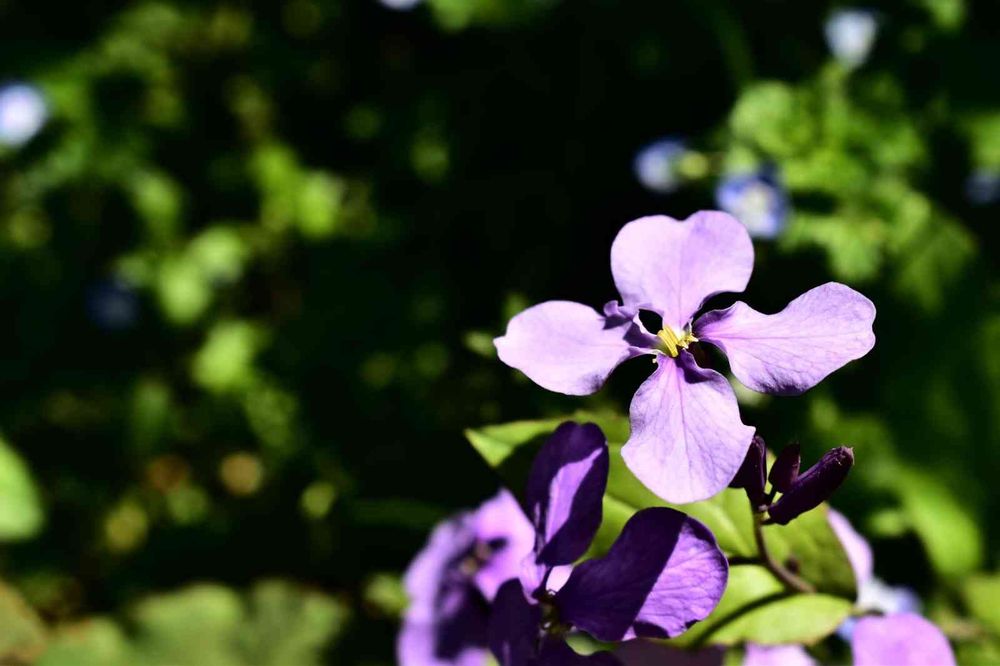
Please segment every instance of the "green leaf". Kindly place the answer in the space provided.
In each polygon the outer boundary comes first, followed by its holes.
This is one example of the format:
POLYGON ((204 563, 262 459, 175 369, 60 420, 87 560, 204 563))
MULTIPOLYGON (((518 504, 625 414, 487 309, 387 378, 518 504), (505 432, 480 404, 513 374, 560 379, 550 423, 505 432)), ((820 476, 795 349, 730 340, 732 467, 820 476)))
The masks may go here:
POLYGON ((739 565, 731 568, 728 586, 716 610, 704 621, 695 626, 674 642, 684 645, 720 644, 733 645, 748 641, 764 645, 793 643, 812 644, 831 634, 850 613, 853 605, 849 600, 824 594, 789 594, 777 580, 763 567, 755 565, 739 565))
POLYGON ((966 604, 973 616, 984 624, 995 634, 1000 636, 1000 606, 995 602, 1000 596, 1000 576, 994 574, 990 575, 980 574, 967 579, 963 586, 963 592, 966 604))
POLYGON ((41 529, 44 518, 37 491, 27 466, 21 457, 0 437, 0 541, 25 539, 33 536, 41 529))

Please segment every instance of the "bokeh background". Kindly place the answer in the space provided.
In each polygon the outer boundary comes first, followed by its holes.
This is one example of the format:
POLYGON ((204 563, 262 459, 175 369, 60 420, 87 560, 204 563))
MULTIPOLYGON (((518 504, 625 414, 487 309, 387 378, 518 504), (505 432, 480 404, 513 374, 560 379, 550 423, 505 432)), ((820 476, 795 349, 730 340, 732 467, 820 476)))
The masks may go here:
POLYGON ((623 409, 649 364, 631 362, 595 397, 581 401, 546 393, 496 361, 491 342, 512 315, 532 302, 563 297, 598 305, 614 297, 607 254, 617 228, 634 217, 726 206, 757 236, 757 267, 746 298, 764 312, 827 280, 842 280, 869 295, 879 307, 876 350, 801 398, 741 396, 744 418, 777 447, 797 437, 809 462, 832 445, 854 445, 858 467, 834 501, 873 539, 879 576, 913 588, 956 644, 962 663, 1000 662, 1000 530, 1000 325, 994 231, 1000 212, 1000 4, 987 0, 896 0, 855 8, 826 2, 706 0, 622 3, 603 0, 355 0, 67 2, 0 2, 0 296, 6 316, 0 335, 0 658, 7 664, 390 664, 403 595, 398 577, 437 519, 494 493, 498 481, 463 440, 464 427, 567 413, 579 407, 623 409))

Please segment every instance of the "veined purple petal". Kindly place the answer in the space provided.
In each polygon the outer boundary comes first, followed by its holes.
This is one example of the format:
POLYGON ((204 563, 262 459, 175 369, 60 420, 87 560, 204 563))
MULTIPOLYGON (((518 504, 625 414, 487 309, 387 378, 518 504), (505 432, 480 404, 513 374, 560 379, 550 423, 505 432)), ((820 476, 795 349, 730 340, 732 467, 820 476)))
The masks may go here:
POLYGON ((817 662, 810 656, 802 645, 787 645, 765 646, 749 643, 746 647, 744 659, 742 666, 816 666, 817 662))
POLYGON ((741 466, 755 431, 742 423, 735 395, 727 380, 715 371, 699 367, 689 352, 683 350, 675 360, 660 356, 657 369, 640 387, 634 396, 630 407, 631 435, 621 454, 630 469, 649 489, 668 502, 683 503, 698 501, 712 496, 727 487, 741 466))
POLYGON ((934 624, 916 614, 902 613, 881 617, 871 616, 860 619, 854 629, 851 642, 855 666, 954 666, 955 658, 947 638, 934 624))
POLYGON ((715 211, 700 211, 682 222, 666 216, 644 217, 626 224, 617 235, 611 250, 611 261, 614 280, 626 306, 654 310, 662 316, 664 323, 679 331, 684 327, 707 299, 719 293, 744 291, 751 274, 754 256, 752 243, 745 227, 729 214, 715 211))
POLYGON ((508 325, 506 334, 494 341, 501 361, 522 372, 537 384, 549 390, 570 395, 588 395, 599 390, 615 367, 626 360, 647 353, 648 349, 632 344, 644 340, 653 345, 652 336, 641 334, 632 320, 620 316, 606 317, 587 306, 569 301, 549 301, 529 308, 512 318, 508 325))
POLYGON ((808 291, 789 303, 783 311, 773 315, 765 315, 738 301, 727 309, 708 312, 694 323, 694 336, 715 345, 728 355, 733 374, 746 386, 760 392, 782 395, 795 395, 813 387, 828 375, 850 361, 864 356, 874 346, 875 338, 872 328, 876 309, 869 299, 845 285, 830 282, 808 291))
POLYGON ((846 517, 838 511, 831 508, 826 512, 830 526, 844 548, 855 575, 857 586, 859 590, 873 577, 873 553, 871 547, 865 538, 857 531, 846 517))
POLYGON ((641 510, 628 520, 618 538, 604 557, 586 561, 577 566, 555 598, 560 620, 587 632, 599 640, 614 641, 637 637, 664 638, 680 635, 694 622, 704 619, 718 604, 728 579, 728 564, 710 531, 702 524, 673 509, 659 507, 641 510))
POLYGON ((480 555, 486 559, 474 574, 474 581, 487 600, 492 600, 500 586, 506 581, 519 575, 525 558, 531 553, 534 542, 534 530, 515 497, 507 490, 501 489, 495 496, 482 504, 473 514, 472 520, 480 555))
POLYGON ((537 605, 529 603, 519 580, 510 580, 500 587, 494 602, 489 623, 488 640, 490 649, 501 666, 533 666, 536 662, 538 654, 540 634, 541 610, 537 605))
POLYGON ((609 456, 606 440, 600 428, 592 423, 583 425, 567 422, 560 425, 535 457, 527 483, 526 500, 528 514, 535 526, 536 540, 535 545, 536 563, 550 567, 570 564, 582 556, 589 546, 600 525, 602 516, 602 499, 607 483, 609 464, 609 456))

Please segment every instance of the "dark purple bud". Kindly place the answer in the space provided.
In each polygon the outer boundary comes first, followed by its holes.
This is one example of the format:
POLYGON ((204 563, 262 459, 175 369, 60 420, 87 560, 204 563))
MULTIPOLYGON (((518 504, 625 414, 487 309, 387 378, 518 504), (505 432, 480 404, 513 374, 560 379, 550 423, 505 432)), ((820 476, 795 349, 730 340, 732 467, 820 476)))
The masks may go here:
POLYGON ((769 516, 774 523, 785 525, 798 516, 816 507, 830 497, 846 478, 854 462, 853 449, 846 447, 838 447, 829 451, 813 466, 799 477, 787 492, 769 508, 769 516))
POLYGON ((796 442, 784 448, 778 456, 771 468, 768 478, 773 488, 779 492, 787 493, 798 478, 801 460, 801 452, 800 445, 796 442))
POLYGON ((743 463, 736 475, 728 486, 732 488, 743 488, 754 507, 766 506, 767 500, 764 490, 766 467, 766 448, 763 438, 755 434, 753 438, 743 463))

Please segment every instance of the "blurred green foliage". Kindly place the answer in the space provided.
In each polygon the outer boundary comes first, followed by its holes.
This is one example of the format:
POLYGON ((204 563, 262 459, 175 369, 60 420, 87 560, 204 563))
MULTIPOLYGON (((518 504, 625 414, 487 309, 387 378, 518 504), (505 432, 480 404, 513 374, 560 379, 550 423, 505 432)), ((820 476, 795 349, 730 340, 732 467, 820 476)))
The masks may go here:
POLYGON ((740 394, 745 417, 775 446, 798 437, 809 460, 836 443, 854 445, 859 464, 836 502, 874 540, 880 577, 915 587, 958 646, 960 659, 996 661, 1000 640, 989 596, 1000 561, 1000 320, 992 238, 999 206, 966 198, 969 174, 1000 172, 1000 91, 995 83, 1000 7, 987 0, 885 0, 878 3, 879 33, 868 63, 851 70, 829 57, 822 22, 837 3, 679 1, 628 5, 604 1, 430 0, 406 13, 369 1, 34 3, 0 2, 0 81, 23 80, 39 86, 51 108, 43 131, 22 147, 0 146, 0 294, 9 319, 0 336, 0 568, 2 625, 0 653, 57 665, 84 653, 96 663, 391 663, 396 618, 403 605, 398 577, 436 519, 489 495, 499 481, 462 438, 463 429, 485 423, 553 417, 581 408, 621 411, 649 366, 628 363, 598 396, 582 401, 545 393, 496 361, 490 341, 513 314, 532 302, 563 297, 600 304, 614 296, 606 259, 613 234, 627 220, 656 211, 679 217, 714 205, 712 189, 728 172, 771 165, 792 197, 789 225, 775 242, 760 242, 748 300, 767 312, 826 279, 842 280, 870 295, 879 308, 876 350, 799 399, 740 394), (686 138, 682 188, 668 196, 645 193, 629 171, 635 150, 664 134, 686 138), (255 582, 277 575, 322 589, 255 582), (187 658, 188 643, 202 645, 213 658, 187 658), (263 654, 253 637, 278 636, 263 654))

